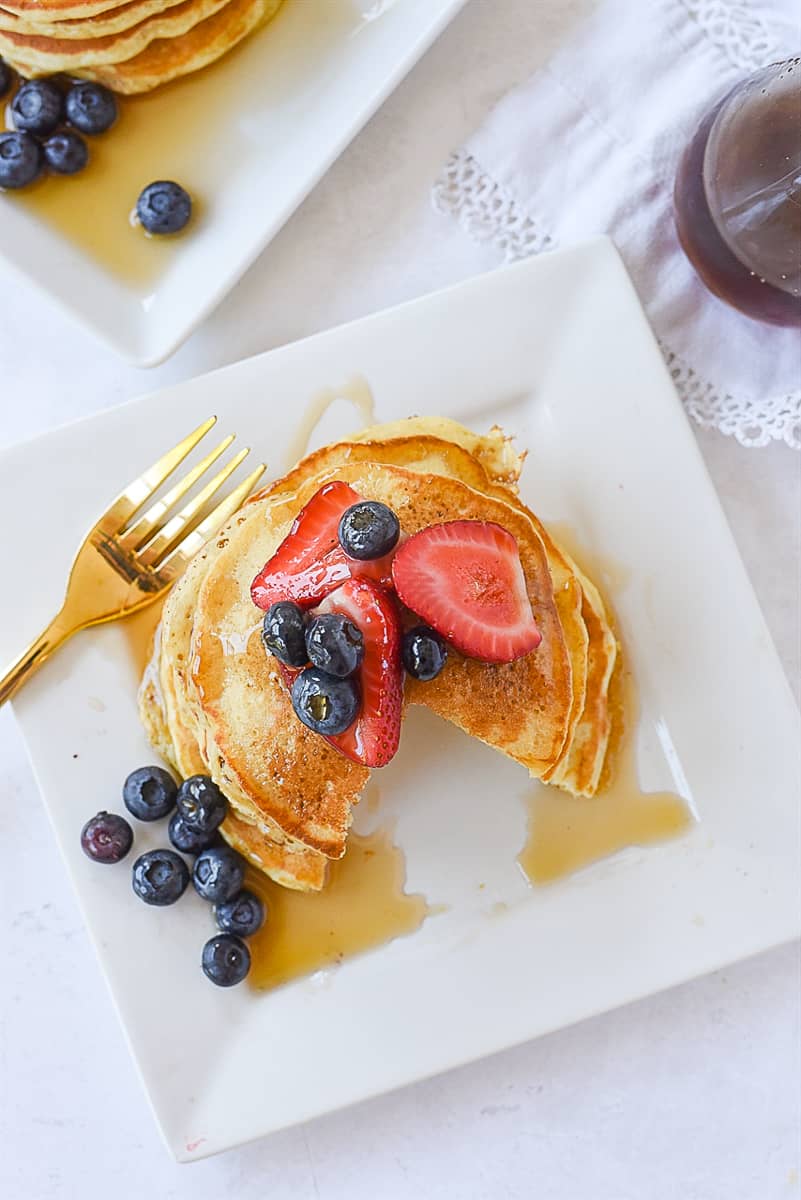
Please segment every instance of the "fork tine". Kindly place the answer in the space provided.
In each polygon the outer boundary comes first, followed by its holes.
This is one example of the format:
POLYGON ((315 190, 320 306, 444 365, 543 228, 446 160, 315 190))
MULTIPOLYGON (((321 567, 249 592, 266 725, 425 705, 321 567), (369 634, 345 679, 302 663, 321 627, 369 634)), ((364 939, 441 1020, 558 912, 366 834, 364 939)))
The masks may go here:
POLYGON ((172 472, 179 466, 216 422, 216 416, 212 416, 204 422, 126 487, 112 504, 98 523, 98 527, 111 536, 118 533, 172 472))
POLYGON ((230 476, 249 454, 250 448, 245 448, 237 454, 173 517, 164 524, 151 539, 137 557, 140 564, 149 567, 163 558, 165 554, 189 528, 195 517, 201 513, 211 499, 219 490, 230 476))
POLYGON ((123 534, 116 540, 123 549, 134 550, 140 546, 157 531, 161 522, 173 508, 235 440, 235 435, 229 435, 199 463, 182 477, 171 490, 149 507, 141 517, 123 534))
POLYGON ((224 499, 190 532, 181 541, 155 568, 160 573, 165 573, 171 578, 181 572, 191 559, 217 530, 231 518, 250 493, 267 468, 263 462, 224 499))

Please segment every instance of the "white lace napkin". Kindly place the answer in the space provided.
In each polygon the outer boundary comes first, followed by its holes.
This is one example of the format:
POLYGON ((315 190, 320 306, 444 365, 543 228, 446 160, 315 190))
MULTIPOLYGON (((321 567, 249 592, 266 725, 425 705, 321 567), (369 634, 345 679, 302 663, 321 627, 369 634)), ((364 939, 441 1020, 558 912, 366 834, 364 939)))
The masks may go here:
POLYGON ((676 239, 672 215, 672 186, 679 155, 702 115, 735 81, 760 66, 798 52, 801 32, 794 0, 609 0, 549 65, 503 99, 476 134, 448 162, 434 188, 435 207, 456 217, 473 239, 494 243, 506 262, 606 231, 613 236, 637 287, 688 412, 699 424, 716 427, 747 446, 763 446, 776 438, 801 449, 801 339, 798 332, 754 323, 709 294, 690 267, 676 239))

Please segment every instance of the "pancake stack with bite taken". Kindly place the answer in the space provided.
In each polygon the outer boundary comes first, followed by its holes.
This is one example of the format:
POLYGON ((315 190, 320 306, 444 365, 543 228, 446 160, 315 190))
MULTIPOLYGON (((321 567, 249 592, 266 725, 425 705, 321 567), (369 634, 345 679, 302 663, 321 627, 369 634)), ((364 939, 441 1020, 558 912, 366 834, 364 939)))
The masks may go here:
POLYGON ((0 6, 0 55, 26 78, 62 73, 102 83, 117 93, 142 93, 210 64, 275 15, 283 0, 124 0, 13 0, 0 6))
MULTIPOLYGON (((414 419, 371 429, 308 455, 293 470, 251 499, 219 536, 196 556, 166 602, 152 657, 140 691, 140 713, 153 745, 184 775, 209 773, 228 798, 230 809, 221 831, 228 841, 279 884, 305 891, 324 887, 327 861, 344 855, 352 813, 374 765, 387 760, 380 750, 371 752, 368 726, 371 680, 361 676, 362 710, 349 739, 326 738, 298 720, 290 695, 293 675, 266 651, 261 637, 264 614, 253 600, 269 605, 269 567, 291 547, 314 505, 334 487, 389 507, 399 518, 402 545, 414 535, 448 523, 465 523, 459 528, 494 529, 514 547, 525 606, 538 631, 538 645, 511 660, 483 661, 449 645, 444 667, 428 682, 406 674, 398 707, 398 734, 402 706, 422 705, 526 767, 532 776, 590 798, 598 789, 610 734, 608 690, 618 648, 599 592, 518 497, 517 484, 523 461, 499 428, 481 437, 446 419, 414 419)), ((420 621, 392 592, 395 566, 373 589, 389 596, 406 628, 420 621)), ((344 593, 340 549, 333 569, 338 581, 322 608, 344 593)), ((309 578, 320 576, 319 564, 311 563, 309 578)))

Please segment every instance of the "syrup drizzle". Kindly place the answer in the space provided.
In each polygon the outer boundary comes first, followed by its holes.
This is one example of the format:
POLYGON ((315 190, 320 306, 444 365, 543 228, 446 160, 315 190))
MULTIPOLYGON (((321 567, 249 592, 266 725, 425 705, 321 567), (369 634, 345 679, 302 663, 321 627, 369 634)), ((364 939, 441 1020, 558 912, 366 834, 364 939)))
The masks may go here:
POLYGON ((284 454, 284 468, 289 471, 307 454, 314 431, 329 409, 339 400, 347 401, 360 414, 362 426, 368 426, 374 423, 374 398, 368 382, 364 377, 356 375, 339 386, 321 389, 311 397, 284 454))

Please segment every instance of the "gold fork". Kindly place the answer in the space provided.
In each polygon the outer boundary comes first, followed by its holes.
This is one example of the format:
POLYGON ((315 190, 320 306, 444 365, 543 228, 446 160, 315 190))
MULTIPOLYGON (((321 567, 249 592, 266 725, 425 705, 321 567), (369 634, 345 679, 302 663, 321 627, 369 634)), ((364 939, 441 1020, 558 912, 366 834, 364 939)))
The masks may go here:
POLYGON ((125 488, 88 533, 78 551, 72 567, 62 608, 47 628, 0 678, 0 706, 5 702, 62 643, 79 630, 134 613, 162 597, 203 544, 237 511, 266 468, 261 464, 203 517, 209 502, 249 453, 249 448, 240 451, 174 515, 170 515, 177 504, 235 440, 231 434, 176 483, 163 497, 153 502, 135 522, 131 520, 216 423, 212 416, 125 488))

